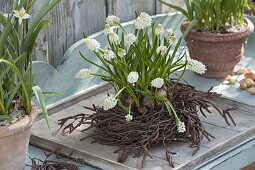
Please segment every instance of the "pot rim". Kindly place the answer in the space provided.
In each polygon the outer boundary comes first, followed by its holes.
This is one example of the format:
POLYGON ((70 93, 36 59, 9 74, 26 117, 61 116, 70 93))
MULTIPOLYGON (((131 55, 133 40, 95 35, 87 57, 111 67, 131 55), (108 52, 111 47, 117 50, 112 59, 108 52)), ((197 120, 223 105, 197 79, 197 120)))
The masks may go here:
MULTIPOLYGON (((195 29, 192 30, 188 33, 187 38, 200 41, 209 42, 222 42, 233 41, 248 37, 254 30, 254 26, 252 22, 247 18, 244 18, 244 19, 247 24, 247 26, 243 29, 237 32, 230 33, 226 34, 210 33, 212 34, 205 34, 195 30, 195 29)), ((183 33, 185 29, 186 30, 188 24, 188 20, 185 20, 185 21, 181 23, 181 27, 180 28, 183 33)))
POLYGON ((35 121, 38 115, 38 110, 35 104, 32 104, 31 109, 31 111, 29 115, 25 115, 25 117, 19 121, 15 122, 15 123, 8 126, 6 126, 0 127, 0 138, 3 137, 5 137, 17 134, 21 132, 25 131, 30 128, 35 121))

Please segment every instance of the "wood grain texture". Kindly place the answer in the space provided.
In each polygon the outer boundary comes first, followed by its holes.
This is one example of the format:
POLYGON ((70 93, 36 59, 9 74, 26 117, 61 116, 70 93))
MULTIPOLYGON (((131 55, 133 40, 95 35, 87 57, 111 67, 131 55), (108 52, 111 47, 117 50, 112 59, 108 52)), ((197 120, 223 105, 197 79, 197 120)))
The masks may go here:
MULTIPOLYGON (((47 125, 41 120, 34 124, 30 142, 34 145, 47 149, 61 148, 60 153, 67 154, 73 151, 73 155, 86 159, 88 164, 95 165, 103 169, 121 169, 133 170, 140 169, 140 164, 141 158, 135 159, 130 156, 124 164, 116 162, 117 155, 113 152, 116 148, 114 147, 102 145, 95 143, 91 144, 91 139, 87 139, 83 141, 78 140, 91 132, 80 132, 81 129, 75 130, 73 134, 65 135, 61 135, 61 131, 59 131, 57 124, 57 120, 67 116, 82 113, 91 114, 92 112, 82 108, 83 105, 90 106, 92 104, 99 105, 107 94, 104 92, 91 97, 86 100, 72 106, 56 113, 50 116, 53 125, 51 130, 52 134, 45 130, 47 125)), ((178 153, 173 158, 175 165, 175 169, 196 169, 196 167, 201 165, 205 162, 218 156, 233 147, 238 145, 253 136, 255 132, 254 115, 250 115, 240 109, 231 112, 234 119, 236 120, 237 126, 226 126, 226 123, 222 119, 220 115, 216 113, 216 111, 212 109, 212 114, 207 114, 207 118, 203 118, 203 124, 210 133, 216 137, 216 138, 209 142, 205 140, 202 141, 200 149, 196 155, 192 156, 193 149, 189 148, 189 143, 181 142, 173 142, 168 146, 168 150, 178 153)), ((155 159, 146 159, 145 170, 158 169, 166 170, 170 169, 168 163, 165 159, 165 149, 162 144, 158 146, 150 149, 150 153, 155 159)), ((84 128, 88 125, 83 125, 82 128, 84 128)), ((224 98, 221 103, 225 102, 224 98)))
MULTIPOLYGON (((145 12, 151 15, 154 15, 161 12, 161 7, 160 3, 156 0, 88 0, 62 0, 46 17, 53 20, 52 25, 46 30, 41 33, 37 39, 33 56, 33 59, 47 62, 56 67, 60 63, 63 56, 67 49, 74 43, 82 38, 83 38, 83 32, 89 35, 99 31, 103 29, 105 23, 104 21, 107 15, 114 14, 121 18, 122 22, 128 21, 136 18, 136 13, 145 12)), ((0 11, 4 13, 12 12, 12 1, 8 0, 0 0, 0 11)), ((32 16, 41 8, 45 1, 46 0, 37 0, 31 12, 32 16)))
POLYGON ((156 13, 156 0, 108 0, 108 14, 110 15, 114 15, 118 16, 121 20, 121 22, 123 22, 131 20, 136 18, 136 13, 140 14, 140 12, 145 12, 151 15, 155 15, 156 13))
POLYGON ((49 46, 49 56, 50 60, 49 61, 53 66, 57 66, 60 62, 66 50, 75 42, 83 38, 83 32, 89 35, 103 29, 104 25, 104 20, 106 15, 105 0, 62 0, 55 8, 50 14, 50 16, 53 20, 53 24, 49 28, 47 33, 49 46))
POLYGON ((12 13, 12 7, 13 1, 9 0, 0 0, 0 12, 5 13, 12 13))

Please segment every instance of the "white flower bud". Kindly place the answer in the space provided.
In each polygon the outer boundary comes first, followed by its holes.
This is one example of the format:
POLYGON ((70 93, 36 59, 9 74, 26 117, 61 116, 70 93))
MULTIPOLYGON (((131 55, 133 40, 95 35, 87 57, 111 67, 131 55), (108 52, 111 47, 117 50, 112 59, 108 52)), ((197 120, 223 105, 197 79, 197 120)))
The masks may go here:
POLYGON ((151 81, 151 86, 157 88, 161 88, 164 84, 164 80, 161 78, 157 78, 151 81))
POLYGON ((109 35, 109 39, 111 43, 115 43, 118 42, 119 38, 117 34, 114 32, 110 32, 109 35))
POLYGON ((93 39, 89 38, 85 38, 84 41, 88 48, 93 51, 98 52, 99 48, 100 50, 101 44, 99 42, 93 39))
POLYGON ((125 117, 127 122, 129 122, 133 120, 133 116, 131 114, 127 114, 125 117))
POLYGON ((168 50, 166 46, 160 46, 156 49, 156 53, 159 54, 160 52, 161 56, 164 56, 166 54, 167 50, 168 50))
POLYGON ((110 61, 111 59, 115 58, 115 55, 113 51, 107 49, 105 50, 104 51, 104 56, 103 56, 105 59, 110 61))
POLYGON ((187 63, 187 68, 199 74, 201 74, 205 73, 206 69, 204 64, 196 60, 190 59, 189 59, 187 63))
POLYGON ((136 72, 130 72, 128 75, 128 79, 127 77, 128 82, 132 84, 136 83, 139 78, 139 74, 136 72))
POLYGON ((112 27, 108 24, 106 24, 105 27, 104 31, 105 35, 107 35, 112 32, 113 32, 113 31, 112 27))
POLYGON ((103 106, 104 110, 108 110, 114 108, 117 104, 118 100, 112 95, 108 96, 104 101, 103 106))
POLYGON ((113 15, 109 16, 106 18, 106 23, 112 26, 114 25, 118 25, 120 23, 120 19, 116 16, 113 15))
POLYGON ((184 123, 184 122, 179 121, 177 125, 177 131, 180 133, 184 133, 186 131, 186 127, 184 123))
POLYGON ((152 21, 151 17, 146 13, 144 12, 143 11, 139 17, 138 16, 135 22, 135 27, 138 29, 143 29, 151 25, 152 21))
POLYGON ((159 36, 164 34, 164 29, 162 25, 160 24, 158 24, 155 29, 155 33, 159 36))
POLYGON ((137 39, 135 35, 130 33, 128 33, 125 37, 125 41, 128 45, 132 45, 137 39))
POLYGON ((86 79, 91 77, 92 71, 91 69, 82 69, 77 73, 75 78, 78 79, 86 79))
POLYGON ((118 52, 117 52, 119 57, 124 57, 126 55, 126 51, 124 49, 120 48, 118 48, 118 52))

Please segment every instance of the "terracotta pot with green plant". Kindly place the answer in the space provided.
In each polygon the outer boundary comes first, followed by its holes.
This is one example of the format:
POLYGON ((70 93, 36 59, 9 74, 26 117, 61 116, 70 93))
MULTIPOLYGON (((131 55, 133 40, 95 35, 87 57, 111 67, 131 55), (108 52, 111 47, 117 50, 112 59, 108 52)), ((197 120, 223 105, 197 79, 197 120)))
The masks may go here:
POLYGON ((43 20, 43 17, 61 0, 47 0, 35 16, 32 17, 28 14, 36 0, 13 0, 13 12, 5 14, 0 13, 0 77, 1 84, 0 87, 0 156, 0 170, 19 170, 24 169, 28 146, 31 126, 36 119, 37 115, 37 108, 31 101, 32 96, 35 95, 41 105, 46 121, 49 125, 43 94, 38 86, 34 86, 34 79, 32 69, 32 53, 36 38, 41 30, 46 27, 51 23, 51 20, 43 20))
POLYGON ((245 0, 184 0, 186 7, 186 9, 170 4, 160 0, 164 4, 179 11, 187 18, 181 25, 181 31, 183 32, 189 24, 193 24, 197 26, 190 31, 185 40, 189 49, 190 57, 199 61, 206 65, 207 71, 203 74, 201 76, 209 78, 223 78, 232 73, 236 64, 241 60, 244 52, 244 45, 248 36, 254 31, 254 27, 250 20, 243 17, 245 0))

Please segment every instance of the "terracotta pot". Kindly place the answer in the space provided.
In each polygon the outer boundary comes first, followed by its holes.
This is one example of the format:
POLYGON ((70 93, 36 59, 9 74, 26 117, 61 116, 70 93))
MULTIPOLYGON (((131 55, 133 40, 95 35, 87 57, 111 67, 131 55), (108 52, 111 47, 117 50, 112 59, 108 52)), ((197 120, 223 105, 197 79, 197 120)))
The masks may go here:
MULTIPOLYGON (((199 32, 195 30, 191 30, 188 35, 185 39, 188 47, 191 58, 199 61, 205 64, 207 70, 205 74, 201 74, 200 76, 210 78, 224 78, 228 75, 232 73, 236 64, 240 61, 243 55, 244 51, 244 45, 248 36, 252 33, 254 29, 254 25, 252 23, 249 19, 245 19, 247 26, 238 32, 226 34, 207 34, 199 32)), ((189 22, 185 21, 181 25, 181 31, 184 32, 189 22)))
POLYGON ((9 126, 4 127, 0 127, 0 170, 22 170, 24 169, 27 156, 27 152, 28 148, 30 135, 31 131, 31 127, 37 117, 38 112, 37 111, 37 107, 33 105, 31 111, 30 115, 25 116, 23 119, 9 126))

